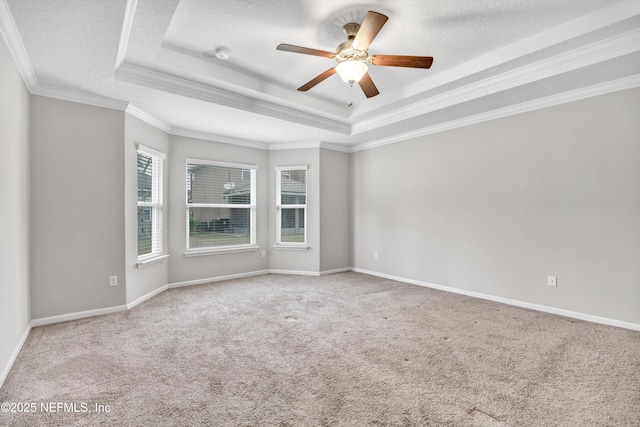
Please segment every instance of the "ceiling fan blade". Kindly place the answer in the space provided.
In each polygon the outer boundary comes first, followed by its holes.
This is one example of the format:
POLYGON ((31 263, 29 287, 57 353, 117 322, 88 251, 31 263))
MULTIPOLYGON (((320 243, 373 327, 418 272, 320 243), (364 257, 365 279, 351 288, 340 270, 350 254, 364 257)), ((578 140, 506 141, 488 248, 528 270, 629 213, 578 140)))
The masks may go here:
POLYGON ((359 30, 356 35, 352 45, 355 48, 362 50, 367 50, 370 44, 384 25, 388 19, 388 17, 377 12, 369 11, 366 16, 359 30))
POLYGON ((398 67, 421 68, 427 69, 430 68, 433 62, 433 57, 412 56, 390 55, 372 55, 370 58, 370 63, 379 66, 394 66, 398 67))
POLYGON ((307 91, 313 87, 336 73, 336 68, 334 67, 327 70, 299 88, 296 90, 301 91, 307 91))
POLYGON ((379 94, 379 92, 368 73, 365 73, 361 79, 360 78, 359 84, 367 98, 370 98, 379 94))
POLYGON ((281 44, 277 46, 277 50, 292 52, 297 53, 305 54, 330 58, 335 57, 335 53, 327 51, 320 50, 297 46, 288 44, 281 44))

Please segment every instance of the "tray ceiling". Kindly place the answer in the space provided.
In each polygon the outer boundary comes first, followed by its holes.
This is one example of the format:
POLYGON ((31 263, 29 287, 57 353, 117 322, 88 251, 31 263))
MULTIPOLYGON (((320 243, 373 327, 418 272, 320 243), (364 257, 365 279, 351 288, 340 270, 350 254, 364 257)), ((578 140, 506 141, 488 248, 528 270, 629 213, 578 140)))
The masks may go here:
POLYGON ((103 1, 71 0, 0 0, 1 27, 32 93, 121 108, 171 133, 273 148, 321 144, 348 151, 363 148, 640 85, 640 3, 635 0, 539 0, 477 0, 422 0, 353 2, 341 0, 314 1, 128 0, 103 1), (388 15, 389 20, 369 47, 369 53, 430 56, 435 57, 431 70, 372 66, 368 70, 381 94, 368 100, 357 85, 351 89, 335 75, 304 93, 295 89, 335 64, 335 60, 275 50, 278 44, 285 43, 331 51, 346 39, 340 28, 347 22, 361 22, 369 9, 388 15), (225 61, 214 57, 216 48, 229 48, 231 57, 225 61))

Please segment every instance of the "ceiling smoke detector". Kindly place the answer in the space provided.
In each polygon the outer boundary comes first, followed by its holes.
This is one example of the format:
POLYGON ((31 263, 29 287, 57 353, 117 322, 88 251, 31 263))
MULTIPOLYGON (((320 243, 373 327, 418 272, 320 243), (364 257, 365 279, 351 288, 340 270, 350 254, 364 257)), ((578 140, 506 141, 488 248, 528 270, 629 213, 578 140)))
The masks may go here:
POLYGON ((228 60, 230 57, 231 52, 230 49, 222 47, 223 48, 219 48, 215 49, 215 57, 221 60, 228 60))

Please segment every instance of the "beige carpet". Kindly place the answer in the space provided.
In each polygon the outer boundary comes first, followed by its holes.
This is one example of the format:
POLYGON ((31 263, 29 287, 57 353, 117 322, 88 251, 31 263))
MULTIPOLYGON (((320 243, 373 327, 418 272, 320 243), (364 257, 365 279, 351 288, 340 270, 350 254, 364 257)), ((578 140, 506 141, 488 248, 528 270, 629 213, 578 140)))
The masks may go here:
POLYGON ((527 310, 355 273, 345 273, 321 277, 270 275, 170 290, 127 312, 34 328, 0 392, 0 402, 36 403, 36 413, 0 413, 0 425, 227 426, 640 426, 640 333, 527 310), (42 412, 43 402, 58 411, 42 412))

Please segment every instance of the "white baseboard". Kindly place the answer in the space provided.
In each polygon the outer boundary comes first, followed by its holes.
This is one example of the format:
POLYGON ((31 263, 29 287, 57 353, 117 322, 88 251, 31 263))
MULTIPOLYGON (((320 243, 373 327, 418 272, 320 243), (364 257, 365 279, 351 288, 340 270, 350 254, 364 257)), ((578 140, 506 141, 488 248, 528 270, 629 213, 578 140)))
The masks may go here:
MULTIPOLYGON (((321 271, 305 271, 272 269, 249 272, 167 284, 125 305, 104 308, 54 316, 32 320, 29 328, 39 326, 118 312, 130 309, 168 289, 209 283, 268 274, 279 274, 313 276, 319 276, 349 271, 361 273, 397 281, 477 298, 493 301, 510 305, 602 324, 640 331, 640 324, 631 323, 553 307, 530 303, 462 289, 430 283, 358 268, 346 267, 338 269, 321 271)), ((27 330, 15 355, 16 356, 28 334, 27 330)), ((6 375, 7 370, 2 375, 6 375)))
POLYGON ((34 319, 30 322, 32 327, 40 326, 74 320, 101 315, 109 314, 128 310, 127 309, 127 305, 122 305, 118 306, 115 306, 97 309, 54 316, 44 318, 34 319))
POLYGON ((132 302, 125 305, 115 306, 85 311, 65 314, 36 319, 31 320, 30 325, 32 327, 40 326, 74 320, 101 315, 114 313, 128 310, 157 295, 171 288, 194 285, 246 277, 268 274, 270 270, 261 270, 252 272, 207 278, 184 282, 179 282, 165 285, 149 293, 144 295, 132 302))
POLYGON ((178 282, 167 284, 168 288, 175 288, 187 286, 197 285, 221 281, 254 276, 269 274, 270 270, 261 270, 257 271, 221 276, 213 277, 188 281, 178 282))
POLYGON ((343 272, 352 271, 352 267, 345 267, 343 268, 320 271, 305 271, 293 270, 271 269, 270 268, 269 273, 274 274, 298 275, 309 276, 321 276, 343 272))
POLYGON ((161 287, 138 298, 132 302, 131 303, 127 303, 126 308, 127 306, 127 311, 147 300, 167 290, 169 285, 165 285, 161 287))
POLYGON ((352 271, 352 267, 345 267, 343 268, 321 271, 307 271, 295 270, 273 269, 256 271, 252 272, 235 274, 231 275, 200 279, 189 281, 172 283, 167 286, 170 288, 197 285, 239 278, 270 274, 302 275, 303 276, 321 276, 343 272, 352 271))
POLYGON ((319 275, 321 276, 339 273, 344 272, 352 271, 354 269, 351 267, 344 267, 346 268, 341 268, 329 270, 325 270, 320 272, 319 275))
POLYGON ((563 316, 592 322, 611 326, 640 331, 640 324, 633 323, 576 312, 553 307, 525 302, 462 289, 425 282, 391 275, 357 268, 351 269, 356 272, 375 276, 406 283, 463 295, 492 301, 534 310, 563 316))
POLYGON ((19 341, 6 366, 5 366, 0 374, 0 388, 1 388, 8 375, 26 340, 31 330, 32 325, 28 325, 25 331, 19 341))
POLYGON ((321 274, 320 272, 314 271, 304 271, 290 270, 270 269, 269 272, 271 274, 279 274, 292 275, 313 276, 320 276, 321 274))

